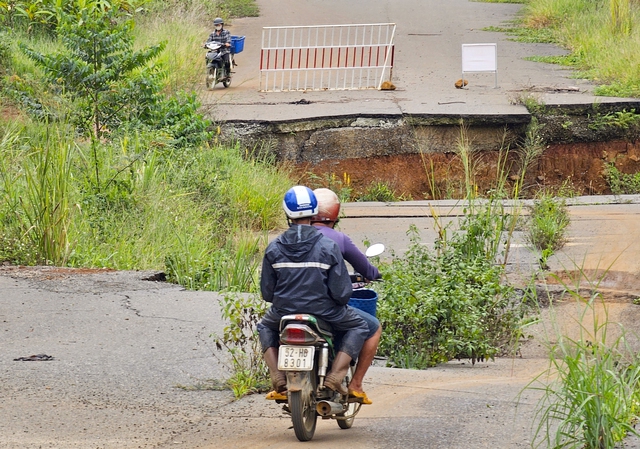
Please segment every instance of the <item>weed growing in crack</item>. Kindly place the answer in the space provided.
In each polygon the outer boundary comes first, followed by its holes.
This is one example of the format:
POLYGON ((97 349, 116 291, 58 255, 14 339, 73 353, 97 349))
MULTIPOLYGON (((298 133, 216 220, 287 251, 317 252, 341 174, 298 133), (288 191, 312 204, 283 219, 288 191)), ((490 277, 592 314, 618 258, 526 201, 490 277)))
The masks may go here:
POLYGON ((232 376, 224 383, 233 391, 234 397, 239 398, 253 392, 266 391, 270 385, 267 368, 263 360, 256 325, 269 307, 257 294, 226 293, 221 301, 222 318, 228 322, 224 329, 222 336, 212 335, 217 350, 222 351, 230 356, 230 363, 229 370, 232 376))
MULTIPOLYGON (((607 306, 596 291, 600 282, 604 277, 604 273, 599 280, 590 281, 590 294, 584 297, 579 285, 570 286, 560 282, 569 296, 575 301, 577 309, 577 337, 569 336, 560 327, 557 315, 552 314, 551 329, 547 336, 549 355, 549 367, 522 390, 528 389, 542 392, 542 397, 536 407, 534 430, 534 447, 612 449, 629 433, 638 434, 633 425, 640 408, 640 356, 630 345, 628 335, 623 326, 610 320, 607 306)), ((550 306, 553 313, 553 301, 550 306)))

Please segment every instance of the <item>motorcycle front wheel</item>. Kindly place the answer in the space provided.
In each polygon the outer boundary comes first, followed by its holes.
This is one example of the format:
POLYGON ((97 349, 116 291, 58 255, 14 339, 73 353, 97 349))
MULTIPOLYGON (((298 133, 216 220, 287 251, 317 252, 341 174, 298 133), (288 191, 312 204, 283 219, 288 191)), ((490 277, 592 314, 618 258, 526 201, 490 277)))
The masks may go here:
POLYGON ((231 80, 230 76, 226 78, 222 81, 223 86, 226 88, 228 88, 231 84, 231 80))
POLYGON ((311 441, 315 432, 317 420, 316 406, 314 398, 315 388, 315 380, 312 371, 310 381, 302 391, 289 392, 288 399, 288 403, 291 414, 294 429, 296 437, 301 441, 311 441))
POLYGON ((216 83, 217 71, 217 69, 212 67, 208 69, 205 84, 207 89, 213 89, 216 83))

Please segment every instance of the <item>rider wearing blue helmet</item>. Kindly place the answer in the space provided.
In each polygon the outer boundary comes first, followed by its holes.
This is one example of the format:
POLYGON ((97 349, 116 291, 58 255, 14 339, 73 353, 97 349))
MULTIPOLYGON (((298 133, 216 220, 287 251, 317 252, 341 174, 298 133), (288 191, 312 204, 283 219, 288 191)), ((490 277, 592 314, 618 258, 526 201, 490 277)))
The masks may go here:
POLYGON ((291 226, 268 245, 263 259, 260 286, 263 299, 273 304, 258 325, 258 330, 265 360, 269 369, 274 390, 267 395, 267 399, 286 399, 286 379, 284 373, 277 369, 280 318, 286 314, 307 313, 312 314, 330 323, 335 331, 344 333, 341 346, 325 379, 325 386, 344 395, 349 394, 342 384, 352 359, 356 359, 368 334, 368 326, 362 318, 347 306, 352 293, 352 284, 339 247, 334 241, 322 235, 311 223, 311 218, 318 213, 318 202, 312 190, 304 186, 295 186, 286 193, 283 202, 283 208, 291 226))

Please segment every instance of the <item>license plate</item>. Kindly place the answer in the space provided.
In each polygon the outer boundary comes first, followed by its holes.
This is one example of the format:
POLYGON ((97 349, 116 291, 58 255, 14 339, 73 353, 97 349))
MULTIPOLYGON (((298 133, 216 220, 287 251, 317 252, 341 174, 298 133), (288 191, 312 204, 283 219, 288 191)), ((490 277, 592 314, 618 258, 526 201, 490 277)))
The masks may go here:
POLYGON ((309 371, 313 369, 313 364, 315 347, 311 346, 300 346, 282 345, 279 347, 278 368, 279 370, 288 371, 290 370, 295 371, 309 371))

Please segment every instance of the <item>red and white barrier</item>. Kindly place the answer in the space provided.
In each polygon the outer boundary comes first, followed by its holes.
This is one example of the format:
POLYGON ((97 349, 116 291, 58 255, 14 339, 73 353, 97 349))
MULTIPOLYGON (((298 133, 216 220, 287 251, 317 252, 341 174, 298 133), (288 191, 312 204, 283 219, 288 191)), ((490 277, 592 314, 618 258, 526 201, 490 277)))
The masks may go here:
POLYGON ((315 26, 269 27, 263 28, 260 68, 260 91, 338 90, 379 89, 383 81, 391 81, 394 53, 395 24, 391 23, 378 24, 327 25, 315 26))

